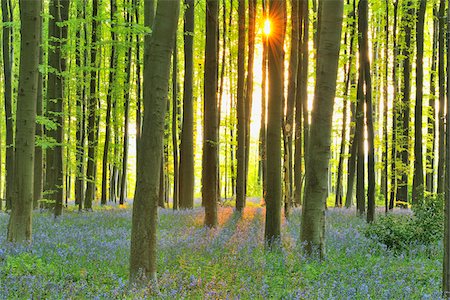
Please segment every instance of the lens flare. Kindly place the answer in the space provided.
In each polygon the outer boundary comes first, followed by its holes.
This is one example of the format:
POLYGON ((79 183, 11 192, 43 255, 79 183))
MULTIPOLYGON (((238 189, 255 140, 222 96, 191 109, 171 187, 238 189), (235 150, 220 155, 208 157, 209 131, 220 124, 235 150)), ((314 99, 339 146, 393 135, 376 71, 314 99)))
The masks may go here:
POLYGON ((271 32, 271 23, 269 19, 266 19, 264 23, 264 34, 267 36, 269 36, 271 32))

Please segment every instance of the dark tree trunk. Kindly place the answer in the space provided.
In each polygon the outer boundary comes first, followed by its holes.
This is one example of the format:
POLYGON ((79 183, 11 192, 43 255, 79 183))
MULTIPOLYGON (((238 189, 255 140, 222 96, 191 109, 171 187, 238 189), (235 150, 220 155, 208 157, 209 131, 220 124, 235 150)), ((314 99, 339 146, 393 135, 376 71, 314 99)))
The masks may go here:
POLYGON ((186 0, 185 3, 186 8, 185 12, 184 21, 184 67, 185 71, 184 78, 183 105, 183 117, 180 150, 180 186, 179 205, 181 209, 188 209, 193 208, 194 202, 194 142, 193 138, 194 126, 193 95, 193 44, 194 22, 194 0, 186 0))
MULTIPOLYGON (((13 59, 14 47, 12 29, 12 25, 10 26, 3 26, 2 47, 3 58, 4 92, 5 121, 6 123, 6 159, 5 163, 6 177, 6 208, 8 211, 12 207, 14 167, 14 128, 13 109, 12 86, 12 76, 14 57, 13 59)), ((13 20, 13 9, 11 4, 11 0, 1 0, 2 10, 2 22, 12 24, 13 20)))
POLYGON ((245 171, 246 157, 246 110, 247 106, 245 96, 245 29, 246 25, 245 8, 245 0, 239 0, 238 5, 238 23, 239 29, 238 36, 238 40, 237 85, 237 163, 236 186, 236 209, 241 212, 245 205, 246 195, 246 169, 245 171))
POLYGON ((283 74, 284 70, 283 64, 284 56, 284 52, 283 48, 285 31, 285 18, 286 10, 285 1, 275 0, 269 0, 269 18, 271 22, 272 31, 268 38, 268 76, 269 92, 268 91, 267 136, 266 152, 267 174, 266 216, 265 231, 265 239, 269 246, 273 243, 277 244, 281 234, 281 203, 282 191, 281 168, 281 151, 282 107, 284 96, 283 74))
POLYGON ((218 141, 217 114, 217 86, 218 64, 217 50, 218 36, 218 0, 207 0, 206 5, 206 31, 204 89, 204 127, 203 148, 202 171, 202 197, 205 207, 205 226, 214 228, 217 224, 217 180, 218 156, 217 145, 218 141))
POLYGON ((423 195, 424 187, 424 182, 423 151, 422 123, 423 87, 423 74, 424 72, 423 67, 424 45, 424 26, 427 0, 420 0, 420 7, 417 14, 416 43, 417 48, 416 61, 416 97, 414 121, 415 138, 414 143, 414 174, 412 192, 412 200, 413 204, 417 204, 419 200, 418 198, 423 195))
POLYGON ((178 62, 177 43, 177 39, 175 39, 174 49, 173 54, 172 79, 172 137, 174 168, 173 196, 173 209, 176 210, 178 209, 179 201, 179 171, 178 148, 178 104, 178 62))
POLYGON ((445 116, 444 112, 445 108, 445 62, 446 58, 445 49, 445 4, 445 0, 441 0, 439 8, 439 24, 438 47, 438 55, 439 59, 438 64, 438 73, 439 95, 439 135, 438 154, 439 152, 438 161, 438 168, 437 191, 438 194, 444 193, 445 189, 445 154, 445 116))
POLYGON ((47 128, 46 134, 55 141, 55 145, 47 149, 46 158, 46 198, 55 202, 55 207, 54 211, 55 217, 62 214, 62 209, 64 193, 63 151, 64 123, 63 115, 64 99, 64 82, 63 73, 66 69, 66 62, 65 58, 62 54, 67 38, 67 25, 61 26, 57 23, 68 21, 69 0, 52 0, 50 3, 50 13, 53 17, 49 20, 49 49, 48 62, 50 69, 48 76, 47 93, 47 117, 56 125, 54 129, 47 128))
POLYGON ((92 210, 92 203, 95 197, 96 191, 95 177, 96 173, 96 154, 97 134, 98 130, 96 129, 97 117, 97 73, 97 29, 98 0, 93 0, 91 44, 91 58, 90 62, 91 66, 90 83, 90 92, 88 104, 88 160, 86 173, 87 181, 87 187, 85 195, 85 200, 84 202, 86 210, 92 210))

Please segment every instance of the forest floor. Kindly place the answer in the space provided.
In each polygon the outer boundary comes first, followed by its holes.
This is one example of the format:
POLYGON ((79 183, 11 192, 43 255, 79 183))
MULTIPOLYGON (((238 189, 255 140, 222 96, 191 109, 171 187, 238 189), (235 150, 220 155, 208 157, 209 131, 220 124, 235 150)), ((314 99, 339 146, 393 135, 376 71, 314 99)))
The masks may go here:
POLYGON ((179 212, 161 210, 159 215, 158 248, 158 291, 128 286, 128 273, 131 219, 131 207, 117 208, 98 208, 89 213, 65 212, 63 217, 55 221, 49 212, 38 212, 34 214, 33 243, 27 246, 14 246, 5 242, 8 215, 0 212, 0 299, 141 299, 145 298, 232 299, 267 299, 271 298, 296 299, 440 299, 442 242, 427 247, 412 246, 397 254, 364 236, 365 221, 355 216, 355 210, 331 209, 327 210, 326 242, 327 254, 324 262, 303 257, 299 241, 300 211, 295 209, 289 222, 283 222, 281 248, 270 252, 265 251, 263 239, 265 208, 254 206, 246 209, 242 216, 234 213, 232 208, 221 208, 219 212, 219 227, 210 231, 203 227, 203 213, 201 209, 179 212))

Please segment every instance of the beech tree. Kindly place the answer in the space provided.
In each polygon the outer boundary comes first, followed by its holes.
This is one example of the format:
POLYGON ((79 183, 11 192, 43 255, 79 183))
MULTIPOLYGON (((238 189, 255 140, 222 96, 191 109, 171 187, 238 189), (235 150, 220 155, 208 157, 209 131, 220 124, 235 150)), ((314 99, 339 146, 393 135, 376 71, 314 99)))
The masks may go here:
POLYGON ((306 172, 305 199, 302 213, 301 234, 301 240, 306 243, 305 252, 311 255, 317 251, 320 257, 324 256, 325 203, 328 190, 327 178, 330 154, 331 134, 332 117, 334 104, 341 37, 343 14, 343 1, 322 1, 321 20, 319 31, 319 43, 317 55, 317 67, 315 94, 313 105, 309 142, 309 156, 306 162, 306 172))
MULTIPOLYGON (((156 240, 157 208, 159 196, 160 167, 161 163, 161 150, 163 146, 164 120, 167 104, 171 60, 180 6, 179 1, 160 1, 158 4, 151 37, 146 36, 145 43, 144 72, 144 113, 142 133, 139 149, 138 160, 137 186, 134 199, 132 223, 130 260, 130 274, 131 280, 140 280, 139 276, 143 276, 149 280, 156 280, 156 240)), ((145 1, 145 9, 150 10, 149 4, 145 1)), ((148 24, 148 15, 146 15, 146 24, 148 24)))
POLYGON ((41 30, 40 15, 42 7, 42 1, 34 1, 20 0, 19 4, 21 24, 20 31, 21 35, 20 50, 20 61, 18 95, 17 99, 16 122, 14 171, 12 206, 8 227, 7 241, 12 242, 18 242, 31 241, 32 237, 33 182, 34 174, 34 147, 35 133, 36 103, 38 88, 39 45, 41 30))

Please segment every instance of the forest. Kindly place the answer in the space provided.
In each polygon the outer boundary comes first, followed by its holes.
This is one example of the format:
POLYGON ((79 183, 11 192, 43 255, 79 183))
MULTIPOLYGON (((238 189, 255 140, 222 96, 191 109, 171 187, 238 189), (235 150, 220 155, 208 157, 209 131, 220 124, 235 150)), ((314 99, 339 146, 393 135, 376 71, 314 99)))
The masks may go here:
POLYGON ((1 0, 0 111, 0 299, 450 299, 450 58, 450 0, 1 0))

